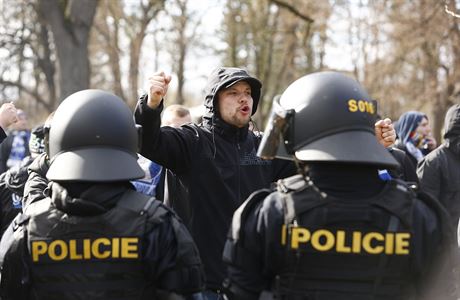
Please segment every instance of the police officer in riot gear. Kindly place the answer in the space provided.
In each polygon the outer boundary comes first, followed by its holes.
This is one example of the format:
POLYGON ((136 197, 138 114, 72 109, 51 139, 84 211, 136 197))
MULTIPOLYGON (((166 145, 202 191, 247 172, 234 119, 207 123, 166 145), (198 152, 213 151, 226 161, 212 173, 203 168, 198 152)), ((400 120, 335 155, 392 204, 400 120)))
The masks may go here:
POLYGON ((55 113, 49 136, 50 168, 46 176, 51 181, 48 198, 30 204, 26 214, 19 215, 0 243, 1 281, 0 289, 2 299, 181 299, 187 296, 198 298, 204 284, 202 266, 197 249, 190 235, 176 215, 158 201, 136 192, 128 180, 144 177, 144 173, 137 163, 138 133, 130 110, 122 100, 114 95, 100 90, 84 90, 71 95, 62 102, 55 113))
POLYGON ((279 299, 405 299, 451 299, 450 272, 440 270, 447 262, 443 246, 448 238, 441 223, 445 213, 428 200, 419 199, 403 181, 380 179, 378 170, 397 166, 397 162, 375 138, 374 129, 376 106, 361 86, 353 79, 337 72, 319 72, 302 77, 290 85, 274 105, 258 154, 265 158, 281 157, 294 159, 299 168, 299 174, 279 181, 275 190, 258 190, 235 212, 224 252, 224 259, 228 266, 228 276, 224 283, 227 297, 231 299, 253 299, 272 297, 279 299), (442 282, 445 286, 439 287, 443 294, 434 286, 442 282), (445 277, 440 279, 437 272, 443 273, 445 277))

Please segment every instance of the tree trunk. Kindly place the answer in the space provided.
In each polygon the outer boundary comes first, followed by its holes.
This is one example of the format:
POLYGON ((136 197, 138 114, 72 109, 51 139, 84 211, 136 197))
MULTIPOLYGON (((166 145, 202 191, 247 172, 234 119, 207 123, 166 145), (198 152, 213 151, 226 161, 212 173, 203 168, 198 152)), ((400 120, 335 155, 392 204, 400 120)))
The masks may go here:
POLYGON ((38 64, 43 72, 45 76, 46 82, 48 88, 49 94, 48 98, 49 104, 46 108, 50 112, 56 108, 57 104, 56 86, 54 77, 56 69, 54 64, 51 60, 51 54, 49 34, 47 27, 43 24, 44 20, 40 19, 40 23, 39 42, 43 52, 42 57, 38 53, 38 64))
POLYGON ((62 100, 71 94, 78 91, 89 87, 90 69, 88 55, 88 40, 90 31, 98 2, 94 0, 70 0, 66 1, 44 0, 39 0, 39 5, 40 11, 50 26, 54 39, 58 61, 59 79, 59 99, 62 100))
POLYGON ((129 76, 129 90, 128 94, 130 99, 127 99, 127 103, 133 108, 139 97, 138 92, 138 82, 139 66, 139 62, 141 50, 142 43, 145 36, 145 29, 131 40, 130 53, 129 76))
POLYGON ((113 88, 114 94, 126 101, 121 82, 122 81, 121 74, 120 65, 119 34, 119 29, 120 17, 118 12, 123 9, 119 7, 120 3, 117 1, 110 2, 106 2, 98 8, 101 16, 101 20, 97 23, 104 39, 107 45, 106 49, 109 59, 109 65, 113 78, 113 88), (109 27, 108 20, 108 16, 111 16, 114 20, 113 25, 109 27))

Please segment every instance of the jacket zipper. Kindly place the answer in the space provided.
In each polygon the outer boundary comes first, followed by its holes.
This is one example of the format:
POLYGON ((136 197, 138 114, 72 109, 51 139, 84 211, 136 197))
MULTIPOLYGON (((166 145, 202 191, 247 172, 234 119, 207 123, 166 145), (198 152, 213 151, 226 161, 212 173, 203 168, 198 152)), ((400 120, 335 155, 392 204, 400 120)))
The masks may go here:
POLYGON ((241 177, 240 174, 241 169, 240 160, 240 151, 241 149, 239 141, 239 132, 237 132, 236 136, 236 140, 237 152, 236 150, 237 158, 237 165, 238 171, 237 169, 238 195, 238 203, 241 203, 241 196, 240 177, 241 177))

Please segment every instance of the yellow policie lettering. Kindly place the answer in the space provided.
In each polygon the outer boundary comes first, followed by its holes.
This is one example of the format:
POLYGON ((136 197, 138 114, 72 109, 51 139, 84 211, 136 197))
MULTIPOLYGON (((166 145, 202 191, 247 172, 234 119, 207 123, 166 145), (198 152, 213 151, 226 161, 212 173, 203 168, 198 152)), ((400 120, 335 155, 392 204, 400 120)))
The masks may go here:
POLYGON ((53 261, 61 261, 66 259, 71 260, 107 259, 135 259, 139 258, 139 239, 136 237, 122 237, 120 238, 109 238, 85 239, 75 240, 77 239, 65 240, 43 241, 43 240, 31 242, 31 252, 33 262, 39 262, 41 257, 47 258, 53 261))
POLYGON ((282 245, 289 243, 290 248, 297 249, 301 246, 309 243, 313 249, 321 252, 328 251, 334 251, 338 253, 350 253, 359 254, 363 253, 372 254, 379 254, 384 253, 388 255, 408 255, 410 252, 410 233, 406 232, 389 232, 385 233, 375 232, 364 232, 354 231, 350 232, 338 229, 335 233, 325 229, 319 229, 312 232, 306 228, 300 227, 288 227, 282 225, 281 240, 282 245))
POLYGON ((364 100, 360 100, 350 99, 348 102, 348 108, 350 112, 358 112, 356 111, 362 112, 366 112, 370 114, 375 114, 376 111, 373 103, 369 101, 364 100))

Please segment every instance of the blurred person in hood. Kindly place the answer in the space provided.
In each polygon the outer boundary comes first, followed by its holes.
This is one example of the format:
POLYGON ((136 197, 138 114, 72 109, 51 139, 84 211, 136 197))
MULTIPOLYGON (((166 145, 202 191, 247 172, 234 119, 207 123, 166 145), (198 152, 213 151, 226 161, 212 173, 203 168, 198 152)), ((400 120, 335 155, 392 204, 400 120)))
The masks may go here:
POLYGON ((437 143, 431 133, 431 129, 427 115, 421 112, 415 111, 409 111, 401 115, 396 123, 395 128, 398 137, 396 141, 396 147, 406 152, 413 163, 415 167, 417 164, 424 156, 437 147, 437 143))
POLYGON ((419 178, 421 188, 426 192, 430 194, 441 202, 450 214, 452 218, 452 223, 456 228, 460 215, 460 119, 460 104, 455 104, 449 108, 445 117, 443 133, 444 142, 436 149, 431 152, 421 160, 417 169, 417 174, 419 178))

